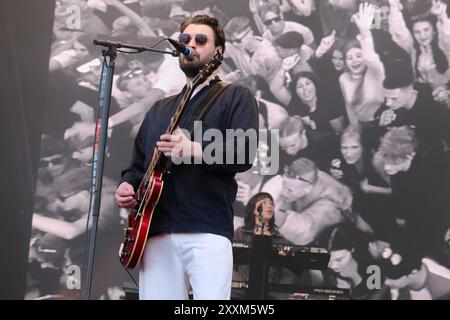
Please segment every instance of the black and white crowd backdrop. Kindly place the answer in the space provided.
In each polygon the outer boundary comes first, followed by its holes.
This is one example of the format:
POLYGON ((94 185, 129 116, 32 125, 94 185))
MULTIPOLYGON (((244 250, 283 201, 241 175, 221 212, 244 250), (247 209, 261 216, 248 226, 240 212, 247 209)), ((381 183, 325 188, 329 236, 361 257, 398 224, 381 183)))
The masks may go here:
MULTIPOLYGON (((227 42, 224 59, 218 75, 224 80, 248 87, 258 100, 261 132, 277 132, 276 141, 261 140, 253 168, 236 176, 238 191, 234 207, 236 242, 244 241, 249 232, 244 218, 251 198, 259 192, 269 192, 274 199, 276 224, 279 201, 289 202, 288 221, 272 230, 273 239, 285 246, 323 248, 332 256, 322 271, 307 268, 275 267, 269 271, 269 282, 293 286, 290 292, 268 292, 268 299, 305 299, 296 287, 351 289, 352 299, 448 299, 450 295, 450 190, 449 186, 450 98, 450 25, 446 1, 420 0, 164 0, 56 0, 29 7, 19 2, 5 2, 10 26, 1 33, 13 44, 13 27, 22 14, 31 21, 25 33, 47 26, 47 40, 24 37, 24 43, 35 43, 36 52, 31 45, 8 57, 34 58, 38 69, 19 81, 33 83, 37 104, 44 104, 40 110, 32 109, 33 95, 25 96, 34 120, 16 110, 10 112, 27 124, 18 127, 4 120, 12 135, 28 136, 24 146, 17 147, 27 158, 37 154, 38 164, 20 157, 10 160, 11 165, 23 165, 33 178, 22 183, 27 186, 30 220, 19 225, 27 230, 14 235, 26 239, 28 254, 20 256, 26 261, 25 299, 79 299, 84 260, 88 251, 86 244, 94 134, 103 48, 92 44, 95 38, 149 46, 164 38, 178 39, 180 22, 199 13, 216 16, 224 27, 227 42), (304 181, 306 190, 292 190, 286 180, 294 169, 304 181), (412 96, 412 108, 402 100, 412 96), (34 129, 24 129, 34 121, 34 129)), ((157 99, 175 94, 183 87, 185 79, 178 67, 178 58, 151 52, 135 53, 118 52, 113 85, 93 280, 93 299, 121 299, 125 285, 134 282, 120 264, 118 254, 127 212, 114 204, 114 193, 122 171, 129 164, 134 138, 146 113, 157 99)), ((249 269, 235 263, 232 298, 242 297, 239 286, 249 280, 249 269)), ((18 68, 22 61, 14 61, 2 82, 16 82, 14 66, 18 68)), ((156 46, 163 50, 174 50, 166 41, 156 46)), ((14 180, 17 176, 7 173, 6 179, 14 180)))

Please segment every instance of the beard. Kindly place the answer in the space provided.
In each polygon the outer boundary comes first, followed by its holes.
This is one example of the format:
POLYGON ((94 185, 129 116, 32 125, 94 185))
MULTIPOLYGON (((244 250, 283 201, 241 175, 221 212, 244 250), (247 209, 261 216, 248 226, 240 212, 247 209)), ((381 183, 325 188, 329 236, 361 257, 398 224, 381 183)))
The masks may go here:
POLYGON ((196 60, 198 61, 187 61, 184 57, 179 60, 179 62, 180 68, 188 78, 193 78, 198 75, 200 71, 206 65, 205 61, 196 60))

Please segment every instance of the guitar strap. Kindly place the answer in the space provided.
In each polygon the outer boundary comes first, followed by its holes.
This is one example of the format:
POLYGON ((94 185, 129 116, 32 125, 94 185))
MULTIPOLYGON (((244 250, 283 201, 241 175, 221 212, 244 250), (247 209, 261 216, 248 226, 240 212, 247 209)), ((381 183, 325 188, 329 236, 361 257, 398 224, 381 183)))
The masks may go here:
MULTIPOLYGON (((190 137, 194 137, 194 130, 197 128, 194 128, 194 121, 202 121, 205 117, 216 101, 220 95, 231 83, 226 83, 222 81, 217 81, 213 86, 199 104, 185 126, 185 129, 190 132, 190 137)), ((172 164, 171 158, 166 158, 165 162, 163 166, 167 171, 172 164)))
POLYGON ((195 121, 202 121, 205 117, 220 95, 230 84, 222 81, 217 81, 213 86, 207 94, 202 100, 200 104, 199 104, 189 120, 186 126, 186 130, 190 132, 190 136, 192 137, 195 129, 194 124, 195 121))

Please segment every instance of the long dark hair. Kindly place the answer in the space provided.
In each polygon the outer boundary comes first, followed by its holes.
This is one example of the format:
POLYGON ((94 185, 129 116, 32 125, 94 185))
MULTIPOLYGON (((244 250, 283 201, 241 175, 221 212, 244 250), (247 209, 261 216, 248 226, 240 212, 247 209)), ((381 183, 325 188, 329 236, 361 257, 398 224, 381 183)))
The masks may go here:
POLYGON ((414 39, 414 45, 416 52, 415 70, 417 71, 417 74, 420 74, 418 69, 419 57, 421 52, 420 47, 417 41, 414 36, 414 32, 413 28, 414 24, 421 22, 429 22, 432 27, 434 32, 434 36, 431 45, 432 53, 434 61, 435 62, 437 71, 441 74, 443 74, 447 71, 449 67, 449 63, 444 53, 439 46, 438 39, 436 24, 436 18, 432 16, 426 15, 428 16, 417 16, 412 18, 411 27, 414 39))
MULTIPOLYGON (((245 211, 244 225, 243 229, 253 232, 253 231, 255 227, 255 217, 254 213, 257 202, 258 202, 263 199, 267 198, 274 202, 272 195, 268 193, 264 192, 260 192, 252 197, 248 202, 245 211)), ((275 224, 275 216, 273 215, 269 222, 269 230, 272 234, 277 231, 277 228, 275 224)))
POLYGON ((306 78, 310 80, 314 85, 316 90, 316 94, 317 104, 319 106, 323 98, 327 96, 327 91, 326 93, 325 87, 321 78, 314 73, 310 72, 302 72, 294 77, 294 81, 292 81, 290 89, 294 94, 295 99, 292 100, 297 104, 299 104, 308 110, 311 108, 301 98, 298 94, 296 88, 299 78, 306 78))
POLYGON ((294 81, 292 81, 292 85, 291 89, 294 90, 295 94, 297 94, 296 89, 297 83, 300 78, 306 78, 310 80, 314 85, 316 89, 316 97, 318 101, 322 95, 323 97, 324 91, 325 87, 321 78, 314 73, 312 72, 303 71, 305 72, 300 72, 294 79, 294 81))

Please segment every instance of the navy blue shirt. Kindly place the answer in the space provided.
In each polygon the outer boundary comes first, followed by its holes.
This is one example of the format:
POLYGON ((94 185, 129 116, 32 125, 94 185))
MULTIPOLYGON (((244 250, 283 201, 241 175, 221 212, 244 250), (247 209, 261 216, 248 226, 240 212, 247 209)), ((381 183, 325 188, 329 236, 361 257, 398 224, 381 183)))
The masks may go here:
MULTIPOLYGON (((245 162, 240 164, 188 164, 172 165, 164 176, 164 187, 153 217, 150 229, 150 236, 160 233, 188 233, 195 232, 210 233, 224 236, 233 241, 233 212, 232 205, 235 199, 237 187, 234 177, 236 173, 245 171, 251 168, 255 154, 251 151, 250 144, 257 144, 256 140, 245 136, 230 139, 221 144, 225 147, 231 145, 238 146, 241 141, 246 148, 234 148, 235 158, 241 152, 246 152, 245 162)), ((161 99, 148 111, 135 140, 133 155, 129 168, 122 172, 122 180, 132 184, 136 190, 149 164, 153 150, 160 137, 168 127, 170 120, 181 102, 186 86, 179 95, 161 99)), ((225 138, 227 129, 241 129, 245 131, 252 128, 257 134, 259 126, 257 104, 255 99, 248 89, 237 85, 231 85, 222 93, 207 114, 202 123, 202 131, 213 128, 221 131, 225 138)), ((184 128, 188 119, 210 89, 215 81, 212 81, 209 86, 204 87, 192 98, 187 106, 180 123, 180 128, 184 128)), ((203 150, 212 142, 202 142, 203 150)), ((221 150, 214 148, 220 154, 221 150)))

